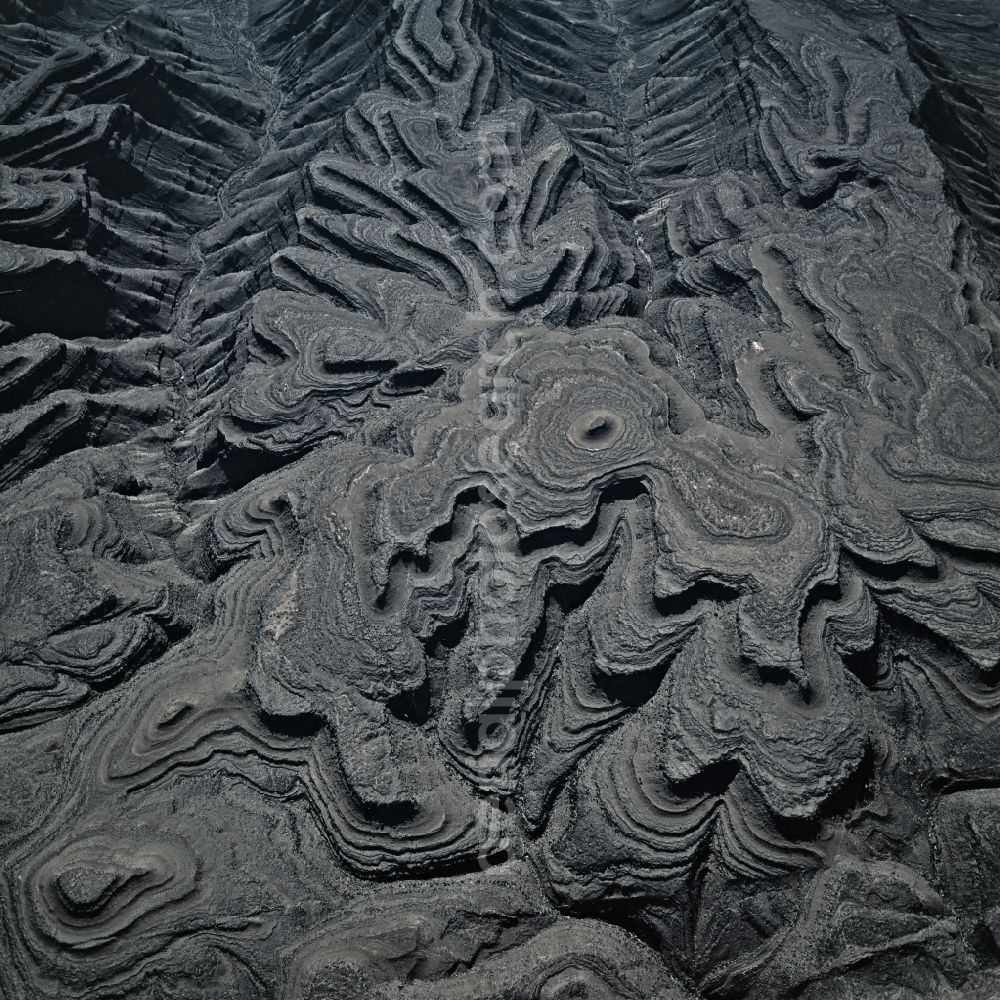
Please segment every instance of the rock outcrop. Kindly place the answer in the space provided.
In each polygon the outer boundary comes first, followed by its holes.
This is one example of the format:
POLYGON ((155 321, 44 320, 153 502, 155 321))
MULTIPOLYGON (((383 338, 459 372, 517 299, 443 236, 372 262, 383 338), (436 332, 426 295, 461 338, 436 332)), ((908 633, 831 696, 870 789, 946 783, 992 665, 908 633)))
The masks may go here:
POLYGON ((1000 478, 1000 84, 1000 17, 987 0, 656 0, 173 1, 135 6, 122 0, 0 0, 0 999, 117 998, 784 1000, 959 1000, 1000 991, 1000 478))

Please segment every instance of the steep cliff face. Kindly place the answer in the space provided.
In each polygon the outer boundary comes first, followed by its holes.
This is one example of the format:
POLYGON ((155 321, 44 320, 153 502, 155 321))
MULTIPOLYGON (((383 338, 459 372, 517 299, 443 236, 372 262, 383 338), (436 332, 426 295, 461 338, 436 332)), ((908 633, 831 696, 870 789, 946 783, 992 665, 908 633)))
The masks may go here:
POLYGON ((1000 322, 997 311, 1000 14, 985 0, 657 0, 176 1, 138 6, 116 0, 0 0, 0 999, 105 998, 788 1000, 986 1000, 1000 992, 1000 322))

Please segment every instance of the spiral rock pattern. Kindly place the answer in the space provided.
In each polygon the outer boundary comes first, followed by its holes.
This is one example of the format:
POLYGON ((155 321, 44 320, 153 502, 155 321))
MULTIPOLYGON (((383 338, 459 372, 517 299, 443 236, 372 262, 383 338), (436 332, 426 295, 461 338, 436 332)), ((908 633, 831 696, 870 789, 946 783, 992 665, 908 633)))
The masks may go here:
POLYGON ((521 0, 168 0, 0 1, 0 999, 565 1000, 985 1000, 1000 994, 1000 512, 1000 315, 997 280, 1000 21, 986 0, 521 0))

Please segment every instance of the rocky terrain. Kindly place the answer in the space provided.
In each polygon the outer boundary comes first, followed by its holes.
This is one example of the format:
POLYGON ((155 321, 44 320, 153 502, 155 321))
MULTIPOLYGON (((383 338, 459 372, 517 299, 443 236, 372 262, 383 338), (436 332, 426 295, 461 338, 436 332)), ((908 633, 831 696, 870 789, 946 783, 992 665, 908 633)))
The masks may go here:
POLYGON ((993 0, 164 0, 0 0, 0 999, 12 1000, 992 1000, 1000 993, 1000 24, 993 0))

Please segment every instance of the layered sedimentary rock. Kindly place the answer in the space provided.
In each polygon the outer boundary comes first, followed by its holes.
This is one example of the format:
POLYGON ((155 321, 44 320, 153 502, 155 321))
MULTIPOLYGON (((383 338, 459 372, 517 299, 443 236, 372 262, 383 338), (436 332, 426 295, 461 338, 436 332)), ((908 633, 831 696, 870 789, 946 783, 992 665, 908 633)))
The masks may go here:
POLYGON ((433 0, 130 4, 0 1, 0 998, 601 998, 676 1000, 986 999, 1000 993, 1000 891, 993 848, 1000 831, 1000 405, 997 224, 1000 21, 986 0, 804 0, 794 5, 763 0, 433 0))

